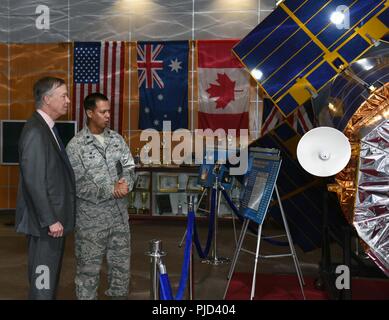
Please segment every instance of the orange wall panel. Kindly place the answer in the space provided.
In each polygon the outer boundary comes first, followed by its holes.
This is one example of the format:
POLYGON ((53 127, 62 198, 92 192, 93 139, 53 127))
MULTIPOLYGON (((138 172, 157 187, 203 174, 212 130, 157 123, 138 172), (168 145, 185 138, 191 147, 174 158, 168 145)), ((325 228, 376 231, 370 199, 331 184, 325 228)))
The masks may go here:
POLYGON ((132 154, 134 157, 137 148, 141 148, 140 139, 139 141, 141 131, 137 130, 135 132, 135 130, 130 132, 130 145, 132 154))
POLYGON ((3 209, 7 209, 9 208, 8 197, 8 187, 6 187, 0 186, 0 208, 3 209))
POLYGON ((139 103, 137 100, 136 102, 132 102, 130 108, 130 130, 133 131, 140 130, 138 129, 139 117, 139 103))
POLYGON ((32 89, 35 82, 40 78, 44 76, 54 76, 62 78, 69 84, 68 68, 69 56, 71 52, 71 44, 59 43, 55 44, 12 44, 10 50, 10 57, 11 93, 10 97, 11 109, 11 119, 27 119, 34 110, 34 102, 32 89))
POLYGON ((0 120, 3 120, 8 119, 8 105, 6 104, 0 104, 0 120))
MULTIPOLYGON (((136 43, 131 43, 131 71, 130 102, 129 108, 130 116, 130 125, 129 129, 132 133, 134 130, 138 130, 139 103, 138 77, 137 68, 137 58, 136 43)), ((134 139, 131 137, 131 141, 134 139)), ((133 143, 131 142, 131 148, 133 143)))
POLYGON ((9 182, 8 179, 8 174, 9 170, 8 166, 6 166, 0 165, 0 186, 7 186, 9 182))
POLYGON ((8 102, 8 50, 8 46, 5 44, 0 44, 0 104, 7 104, 8 102))
POLYGON ((31 99, 30 101, 25 101, 24 103, 16 102, 11 103, 10 112, 10 119, 15 120, 25 120, 30 118, 35 109, 34 103, 31 99))
POLYGON ((17 191, 17 188, 15 187, 11 187, 13 188, 9 188, 9 208, 16 208, 17 191))
POLYGON ((131 68, 131 99, 133 100, 137 100, 138 98, 138 81, 137 62, 137 56, 136 43, 132 42, 130 46, 130 50, 131 50, 130 54, 131 58, 130 64, 131 68))
POLYGON ((10 177, 9 182, 10 186, 15 187, 18 185, 19 175, 19 166, 9 166, 10 177))
MULTIPOLYGON (((130 68, 131 62, 129 59, 130 54, 128 54, 131 50, 133 50, 134 45, 135 44, 126 42, 126 46, 125 49, 127 54, 125 55, 125 68, 124 85, 123 100, 124 98, 123 109, 122 129, 122 133, 127 132, 129 129, 129 120, 128 122, 130 110, 131 94, 130 89, 129 91, 130 82, 129 78, 132 72, 130 68)), ((131 55, 132 53, 134 51, 131 51, 131 55)))

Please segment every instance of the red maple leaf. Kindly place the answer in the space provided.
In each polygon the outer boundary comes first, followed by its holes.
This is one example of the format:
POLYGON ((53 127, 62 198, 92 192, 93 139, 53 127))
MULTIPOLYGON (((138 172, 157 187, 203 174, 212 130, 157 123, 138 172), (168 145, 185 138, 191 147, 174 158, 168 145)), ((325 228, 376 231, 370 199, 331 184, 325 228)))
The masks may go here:
POLYGON ((216 81, 218 85, 214 84, 210 84, 210 87, 206 90, 210 97, 211 98, 217 97, 216 102, 216 108, 226 108, 230 102, 235 100, 235 91, 244 91, 242 90, 235 90, 235 81, 233 81, 224 73, 222 74, 218 73, 216 81))

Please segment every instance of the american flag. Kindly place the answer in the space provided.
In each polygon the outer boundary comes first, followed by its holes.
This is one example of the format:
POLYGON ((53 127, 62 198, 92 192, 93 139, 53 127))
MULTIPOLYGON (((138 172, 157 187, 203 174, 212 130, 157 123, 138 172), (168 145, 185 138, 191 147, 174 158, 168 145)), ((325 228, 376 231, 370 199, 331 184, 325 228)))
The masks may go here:
POLYGON ((110 128, 120 133, 122 129, 122 121, 124 80, 125 42, 117 41, 110 41, 108 42, 75 42, 74 47, 74 65, 73 76, 74 80, 73 87, 73 119, 77 121, 80 130, 84 125, 84 119, 85 115, 83 107, 83 100, 89 93, 98 92, 105 94, 109 98, 111 107, 111 121, 110 128))
POLYGON ((163 60, 157 60, 157 58, 163 48, 163 44, 142 44, 137 46, 137 51, 139 59, 137 63, 139 75, 139 87, 141 87, 144 81, 146 84, 146 89, 150 88, 154 88, 154 81, 160 89, 164 88, 164 82, 158 74, 157 70, 163 70, 163 60))
POLYGON ((304 105, 299 107, 295 112, 285 119, 271 101, 270 99, 264 99, 263 120, 261 130, 261 136, 263 136, 283 122, 287 120, 299 135, 303 135, 310 130, 314 128, 314 117, 311 105, 304 105))

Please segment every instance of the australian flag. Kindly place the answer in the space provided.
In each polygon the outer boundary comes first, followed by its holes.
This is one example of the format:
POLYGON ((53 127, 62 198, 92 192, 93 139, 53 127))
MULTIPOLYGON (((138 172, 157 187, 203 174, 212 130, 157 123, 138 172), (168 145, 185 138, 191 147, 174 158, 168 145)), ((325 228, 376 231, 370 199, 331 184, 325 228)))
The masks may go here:
POLYGON ((137 42, 137 59, 138 75, 139 97, 140 110, 139 115, 139 129, 145 129, 152 128, 162 132, 163 126, 163 121, 171 121, 171 130, 175 130, 181 128, 188 128, 188 63, 189 45, 188 41, 171 41, 167 42, 137 42))

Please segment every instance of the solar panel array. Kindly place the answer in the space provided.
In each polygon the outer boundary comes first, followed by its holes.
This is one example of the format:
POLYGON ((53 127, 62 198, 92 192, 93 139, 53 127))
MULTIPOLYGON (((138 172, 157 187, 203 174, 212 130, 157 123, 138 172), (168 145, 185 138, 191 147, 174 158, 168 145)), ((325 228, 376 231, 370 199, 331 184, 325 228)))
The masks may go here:
POLYGON ((375 41, 386 36, 389 24, 388 0, 285 0, 265 19, 233 48, 233 51, 277 106, 284 116, 288 116, 297 108, 318 92, 330 81, 374 45, 375 41), (337 24, 333 23, 330 18, 334 12, 342 13, 344 18, 342 22, 337 24))

